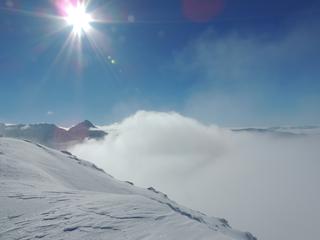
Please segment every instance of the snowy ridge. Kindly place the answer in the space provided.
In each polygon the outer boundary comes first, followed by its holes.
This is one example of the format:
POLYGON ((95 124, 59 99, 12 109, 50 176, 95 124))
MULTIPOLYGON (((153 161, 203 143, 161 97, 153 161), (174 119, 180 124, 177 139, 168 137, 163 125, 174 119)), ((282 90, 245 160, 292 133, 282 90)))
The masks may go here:
POLYGON ((68 152, 62 152, 45 147, 41 145, 16 139, 0 138, 0 239, 98 239, 208 239, 225 240, 229 239, 242 240, 254 240, 255 238, 249 233, 233 230, 224 219, 213 218, 181 206, 167 198, 167 196, 152 188, 144 189, 133 186, 128 183, 119 181, 110 176, 93 164, 79 159, 68 152))
POLYGON ((41 144, 50 147, 57 149, 65 149, 72 145, 80 143, 87 139, 95 139, 97 140, 102 139, 108 134, 94 126, 90 121, 86 120, 70 128, 65 128, 59 127, 53 124, 44 123, 34 124, 6 124, 0 123, 0 136, 22 139, 27 139, 41 144))

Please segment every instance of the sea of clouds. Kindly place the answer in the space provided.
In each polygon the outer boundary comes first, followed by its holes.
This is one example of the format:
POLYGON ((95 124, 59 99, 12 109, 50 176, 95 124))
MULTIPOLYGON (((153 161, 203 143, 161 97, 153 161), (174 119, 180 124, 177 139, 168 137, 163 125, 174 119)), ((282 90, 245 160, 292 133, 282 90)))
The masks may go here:
POLYGON ((171 112, 152 112, 140 111, 120 122, 103 128, 110 133, 103 141, 90 140, 69 150, 80 157, 91 161, 118 179, 132 181, 136 185, 144 187, 153 187, 168 194, 170 198, 191 208, 200 210, 209 215, 226 218, 234 228, 250 231, 260 239, 309 239, 320 235, 320 230, 316 226, 319 221, 320 211, 320 192, 319 188, 320 176, 320 138, 318 134, 298 135, 287 135, 271 133, 247 132, 236 132, 213 125, 206 125, 196 120, 171 112))

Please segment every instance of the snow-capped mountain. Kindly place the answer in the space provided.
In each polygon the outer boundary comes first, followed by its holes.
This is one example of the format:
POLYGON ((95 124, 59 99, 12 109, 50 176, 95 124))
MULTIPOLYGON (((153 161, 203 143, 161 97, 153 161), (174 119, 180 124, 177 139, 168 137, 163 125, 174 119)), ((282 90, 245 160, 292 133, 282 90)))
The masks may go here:
POLYGON ((88 239, 150 239, 154 240, 161 239, 184 240, 188 239, 245 240, 254 240, 255 238, 249 233, 233 230, 228 224, 226 220, 207 216, 201 213, 183 207, 172 201, 164 194, 159 192, 152 188, 144 189, 133 186, 132 183, 118 181, 91 163, 81 160, 69 153, 51 149, 39 144, 21 140, 8 138, 0 138, 0 239, 66 239, 71 240, 88 239))
POLYGON ((10 137, 30 140, 42 144, 46 146, 51 147, 58 149, 67 149, 71 145, 76 144, 81 142, 85 139, 99 139, 104 137, 107 133, 94 126, 90 121, 86 120, 68 129, 65 129, 52 124, 43 123, 39 124, 20 124, 16 125, 8 124, 0 124, 0 135, 7 137, 10 137))

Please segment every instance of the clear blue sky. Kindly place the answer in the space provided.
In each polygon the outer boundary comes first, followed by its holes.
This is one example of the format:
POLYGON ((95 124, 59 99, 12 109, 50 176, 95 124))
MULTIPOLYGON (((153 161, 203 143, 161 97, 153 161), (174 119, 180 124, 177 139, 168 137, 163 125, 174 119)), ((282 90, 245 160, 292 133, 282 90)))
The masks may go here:
POLYGON ((62 28, 66 22, 49 16, 60 14, 55 1, 31 0, 5 0, 0 2, 0 72, 0 122, 51 122, 67 125, 87 118, 98 124, 111 123, 139 110, 176 111, 204 122, 228 126, 272 125, 300 125, 320 123, 320 29, 320 2, 309 0, 259 0, 122 0, 112 1, 92 0, 87 10, 95 18, 109 21, 91 23, 94 33, 83 34, 81 48, 77 48, 76 40, 63 48, 72 29, 70 26, 62 28))

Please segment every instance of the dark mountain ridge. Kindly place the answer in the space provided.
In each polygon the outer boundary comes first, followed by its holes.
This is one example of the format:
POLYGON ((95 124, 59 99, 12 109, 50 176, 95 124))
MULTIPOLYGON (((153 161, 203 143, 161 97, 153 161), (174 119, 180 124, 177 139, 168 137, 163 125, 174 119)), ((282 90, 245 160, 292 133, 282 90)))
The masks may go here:
POLYGON ((101 139, 108 134, 104 131, 100 130, 89 121, 86 120, 68 129, 65 129, 57 126, 54 124, 43 123, 37 124, 27 124, 7 125, 0 122, 0 135, 5 137, 9 137, 21 139, 25 139, 51 147, 62 150, 66 149, 70 146, 75 144, 80 143, 86 139, 101 139))

